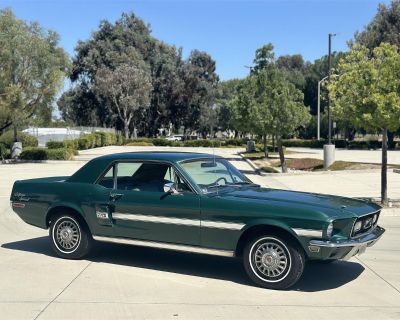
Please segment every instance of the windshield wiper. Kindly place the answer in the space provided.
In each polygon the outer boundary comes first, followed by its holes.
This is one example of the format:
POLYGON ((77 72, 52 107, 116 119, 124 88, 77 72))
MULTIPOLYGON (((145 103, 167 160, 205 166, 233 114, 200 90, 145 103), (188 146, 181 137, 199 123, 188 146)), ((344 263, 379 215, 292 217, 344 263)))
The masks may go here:
POLYGON ((261 186, 259 185, 251 182, 243 181, 242 182, 238 182, 230 184, 227 185, 234 186, 241 186, 245 185, 252 186, 261 186))

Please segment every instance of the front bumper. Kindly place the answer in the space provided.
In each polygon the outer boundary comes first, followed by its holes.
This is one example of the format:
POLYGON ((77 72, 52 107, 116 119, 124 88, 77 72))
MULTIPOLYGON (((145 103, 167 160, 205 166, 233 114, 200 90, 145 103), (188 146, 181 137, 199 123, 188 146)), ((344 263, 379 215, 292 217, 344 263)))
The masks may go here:
POLYGON ((373 231, 356 239, 335 241, 311 240, 309 244, 309 250, 312 252, 319 252, 320 254, 319 259, 342 259, 346 260, 350 258, 355 255, 360 254, 364 252, 366 248, 372 246, 378 241, 385 231, 385 229, 377 225, 373 231))

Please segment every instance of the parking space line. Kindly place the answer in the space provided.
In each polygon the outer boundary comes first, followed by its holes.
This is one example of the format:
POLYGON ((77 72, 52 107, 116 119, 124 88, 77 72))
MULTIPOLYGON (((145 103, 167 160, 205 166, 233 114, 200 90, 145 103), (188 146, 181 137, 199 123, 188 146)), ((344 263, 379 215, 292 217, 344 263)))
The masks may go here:
POLYGON ((54 301, 67 289, 91 264, 93 262, 89 262, 71 281, 63 288, 61 292, 60 292, 44 307, 33 320, 35 320, 39 318, 54 301))
POLYGON ((367 264, 358 257, 355 257, 360 263, 366 267, 377 276, 382 280, 385 282, 396 291, 400 294, 400 290, 385 279, 375 271, 367 264))

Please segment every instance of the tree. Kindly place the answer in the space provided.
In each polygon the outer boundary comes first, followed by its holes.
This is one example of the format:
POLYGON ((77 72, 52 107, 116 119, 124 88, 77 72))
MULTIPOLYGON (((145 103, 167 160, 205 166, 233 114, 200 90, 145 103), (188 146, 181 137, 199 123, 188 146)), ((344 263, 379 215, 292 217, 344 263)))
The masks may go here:
POLYGON ((134 121, 135 114, 149 106, 150 100, 150 95, 152 88, 150 74, 144 65, 135 65, 121 64, 113 70, 107 68, 103 68, 97 71, 94 86, 96 92, 108 101, 106 105, 116 112, 119 118, 123 122, 124 134, 128 140, 130 132, 129 127, 134 121))
POLYGON ((16 141, 16 128, 28 120, 36 117, 50 120, 53 101, 57 91, 62 87, 64 76, 69 66, 69 59, 65 51, 58 46, 59 37, 55 32, 41 28, 37 23, 29 24, 16 18, 10 9, 0 10, 0 59, 1 63, 0 74, 0 132, 14 125, 16 141))
POLYGON ((357 44, 353 46, 349 54, 340 61, 337 71, 340 76, 333 79, 329 87, 329 94, 333 104, 333 111, 336 116, 347 121, 351 121, 355 127, 369 130, 373 129, 382 131, 382 157, 381 180, 381 200, 383 204, 387 204, 387 134, 388 130, 396 130, 399 126, 400 112, 400 84, 398 80, 400 76, 400 57, 397 47, 383 42, 379 47, 373 49, 372 55, 367 47, 357 44))
POLYGON ((203 131, 208 132, 212 115, 214 114, 213 110, 215 101, 216 90, 216 86, 219 79, 216 73, 216 68, 215 61, 206 52, 202 52, 194 49, 187 60, 182 65, 179 72, 183 85, 179 102, 174 112, 175 116, 173 120, 176 126, 183 126, 187 130, 195 130, 201 128, 203 131))
MULTIPOLYGON (((377 13, 370 23, 365 28, 362 32, 355 32, 355 43, 363 45, 371 50, 379 46, 384 42, 399 46, 400 46, 400 0, 392 0, 390 5, 379 4, 377 13)), ((354 42, 350 42, 351 45, 354 42)))
MULTIPOLYGON (((400 0, 393 0, 390 5, 379 4, 377 13, 370 23, 366 26, 362 32, 355 32, 355 43, 363 45, 372 50, 383 42, 389 43, 400 47, 400 0)), ((394 131, 388 131, 388 145, 389 149, 394 149, 395 145, 394 139, 396 134, 399 135, 399 128, 394 131)), ((353 40, 349 43, 352 44, 353 40)))
POLYGON ((284 72, 278 69, 275 63, 272 45, 267 45, 256 51, 256 56, 255 63, 260 60, 262 63, 254 68, 254 72, 248 76, 238 90, 238 93, 233 101, 238 116, 241 120, 242 124, 240 128, 263 137, 265 154, 267 157, 267 136, 271 135, 277 139, 281 165, 283 173, 287 171, 282 143, 282 139, 283 135, 292 135, 298 128, 307 124, 310 117, 308 110, 303 103, 303 96, 301 91, 296 89, 295 85, 289 82, 284 72))

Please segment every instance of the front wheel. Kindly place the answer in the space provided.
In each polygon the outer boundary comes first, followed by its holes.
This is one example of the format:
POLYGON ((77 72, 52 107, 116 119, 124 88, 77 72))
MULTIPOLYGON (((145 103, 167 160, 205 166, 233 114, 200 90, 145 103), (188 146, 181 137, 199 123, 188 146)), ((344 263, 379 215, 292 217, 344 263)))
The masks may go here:
POLYGON ((89 253, 92 242, 91 234, 86 225, 81 222, 73 215, 66 213, 58 214, 53 217, 50 224, 49 234, 53 251, 61 258, 74 259, 80 259, 89 253))
POLYGON ((245 247, 243 257, 244 267, 251 280, 261 287, 272 289, 285 289, 294 285, 299 279, 303 273, 305 261, 303 250, 295 241, 287 237, 271 235, 259 235, 250 240, 245 247))

